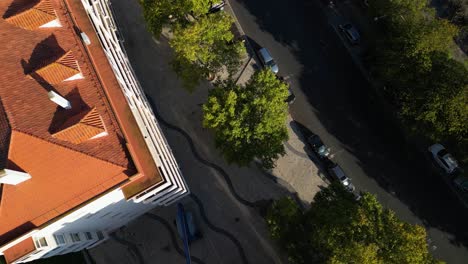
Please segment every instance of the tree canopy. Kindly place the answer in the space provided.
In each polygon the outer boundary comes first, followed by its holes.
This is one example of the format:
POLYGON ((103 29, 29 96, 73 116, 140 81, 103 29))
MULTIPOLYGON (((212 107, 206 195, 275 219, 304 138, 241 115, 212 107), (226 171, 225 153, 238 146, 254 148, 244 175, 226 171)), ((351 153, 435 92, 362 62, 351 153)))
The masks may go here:
POLYGON ((226 70, 230 76, 237 71, 241 63, 241 57, 246 53, 244 45, 241 41, 235 39, 231 29, 233 25, 233 19, 224 12, 219 12, 210 14, 208 12, 213 2, 209 0, 141 0, 144 17, 146 21, 148 29, 154 36, 159 37, 164 27, 167 27, 173 34, 169 43, 175 53, 172 63, 173 70, 177 73, 186 88, 193 90, 198 84, 202 80, 210 75, 214 76, 226 70))
POLYGON ((257 157, 265 168, 270 168, 274 166, 274 162, 280 155, 284 155, 283 141, 287 140, 288 136, 286 125, 287 111, 288 107, 285 101, 288 96, 287 85, 277 79, 271 71, 267 69, 255 73, 245 86, 236 85, 233 81, 229 81, 218 83, 213 90, 210 90, 207 102, 203 105, 204 117, 203 124, 214 131, 216 145, 224 155, 228 162, 232 162, 241 165, 247 165, 257 157))
POLYGON ((160 36, 163 27, 167 25, 173 20, 176 24, 188 24, 186 17, 189 13, 190 14, 196 17, 207 13, 211 4, 211 0, 139 0, 143 8, 143 14, 148 26, 149 31, 153 33, 156 37, 160 36))
POLYGON ((223 12, 219 12, 211 15, 201 17, 193 23, 185 26, 177 25, 174 30, 174 38, 170 41, 170 45, 174 50, 177 60, 184 60, 196 65, 201 68, 210 73, 218 73, 224 65, 231 74, 236 71, 241 62, 240 59, 245 52, 245 48, 242 42, 234 40, 234 36, 230 29, 231 29, 234 20, 223 12))
POLYGON ((306 212, 302 212, 292 199, 286 198, 275 202, 271 207, 267 215, 267 222, 273 237, 288 254, 291 262, 296 263, 386 263, 402 264, 407 263, 433 263, 437 262, 429 255, 426 240, 426 233, 423 227, 406 223, 398 219, 392 211, 383 208, 374 195, 365 192, 359 201, 339 184, 333 184, 318 193, 310 207, 306 212))
POLYGON ((382 29, 377 36, 371 57, 369 61, 372 73, 383 81, 386 88, 386 94, 398 109, 404 124, 417 136, 422 136, 433 141, 446 142, 453 146, 458 147, 460 151, 455 150, 462 160, 468 159, 468 154, 466 150, 468 146, 468 118, 467 114, 468 72, 466 66, 452 58, 450 48, 454 43, 453 39, 457 35, 458 29, 446 20, 436 17, 434 9, 428 7, 426 0, 369 0, 373 16, 379 17, 378 24, 382 29))
POLYGON ((461 142, 466 139, 468 132, 468 74, 464 65, 454 60, 449 58, 447 54, 441 53, 433 53, 431 57, 432 66, 429 71, 419 75, 419 83, 415 84, 411 89, 405 89, 400 92, 400 102, 402 115, 418 122, 412 125, 416 129, 422 129, 427 130, 428 135, 435 140, 441 140, 445 136, 449 136, 461 142))

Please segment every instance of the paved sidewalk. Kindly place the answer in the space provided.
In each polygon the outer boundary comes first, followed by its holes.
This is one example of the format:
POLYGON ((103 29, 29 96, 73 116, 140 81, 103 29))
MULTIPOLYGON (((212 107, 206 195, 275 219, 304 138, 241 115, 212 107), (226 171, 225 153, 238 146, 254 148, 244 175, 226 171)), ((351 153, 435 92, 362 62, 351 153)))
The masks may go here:
MULTIPOLYGON (((201 126, 202 116, 201 106, 206 100, 211 84, 206 81, 192 93, 186 91, 169 65, 172 56, 172 52, 166 40, 155 41, 146 30, 137 1, 129 0, 112 1, 116 18, 121 26, 121 32, 125 40, 126 49, 136 73, 147 95, 157 108, 155 112, 190 188, 193 194, 183 199, 187 209, 193 211, 204 237, 190 246, 194 263, 287 263, 285 259, 271 241, 264 221, 260 213, 266 201, 287 195, 296 196, 305 204, 309 203, 321 185, 326 184, 318 175, 319 171, 308 157, 299 134, 291 131, 290 139, 286 144, 287 155, 280 159, 276 168, 269 174, 254 166, 243 168, 227 164, 215 147, 212 133, 201 126)), ((176 212, 175 205, 165 208, 157 208, 148 214, 137 219, 125 228, 115 233, 116 237, 89 251, 96 263, 184 263, 178 249, 182 247, 172 223, 176 212)))

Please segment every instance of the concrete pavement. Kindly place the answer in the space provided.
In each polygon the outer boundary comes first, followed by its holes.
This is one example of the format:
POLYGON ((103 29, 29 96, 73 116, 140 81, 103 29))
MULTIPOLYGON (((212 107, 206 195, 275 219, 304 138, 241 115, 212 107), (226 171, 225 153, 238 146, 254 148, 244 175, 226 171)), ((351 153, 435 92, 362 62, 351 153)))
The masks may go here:
MULTIPOLYGON (((191 247, 194 263, 286 263, 285 259, 271 241, 264 221, 260 213, 266 201, 288 195, 298 197, 301 202, 307 204, 321 185, 326 183, 317 175, 318 170, 307 156, 306 149, 299 133, 291 133, 291 138, 286 145, 287 155, 278 162, 278 167, 269 173, 260 170, 255 166, 244 168, 226 164, 214 145, 212 133, 201 126, 202 116, 201 106, 205 101, 211 85, 206 81, 192 93, 186 91, 171 69, 169 63, 173 54, 165 40, 154 41, 145 28, 138 2, 129 0, 121 0, 112 2, 125 42, 126 49, 136 73, 147 95, 153 103, 158 119, 193 194, 182 201, 188 209, 194 212, 198 224, 204 236, 201 240, 194 242, 191 247)), ((182 246, 172 223, 176 212, 175 205, 165 208, 156 208, 148 214, 137 219, 115 234, 116 238, 108 241, 89 251, 96 263, 182 263, 183 259, 178 249, 182 246)))

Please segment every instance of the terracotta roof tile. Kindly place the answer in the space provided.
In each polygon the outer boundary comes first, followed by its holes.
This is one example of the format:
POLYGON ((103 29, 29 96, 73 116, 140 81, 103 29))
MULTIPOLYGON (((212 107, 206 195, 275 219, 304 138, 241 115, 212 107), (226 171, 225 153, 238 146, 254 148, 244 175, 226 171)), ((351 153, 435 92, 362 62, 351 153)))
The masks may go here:
POLYGON ((31 253, 36 250, 33 240, 31 237, 30 237, 10 248, 4 251, 5 260, 6 260, 8 264, 26 255, 27 254, 31 253))
MULTIPOLYGON (((36 9, 48 6, 37 6, 38 3, 50 3, 60 20, 63 27, 36 31, 26 31, 0 19, 0 57, 2 61, 0 65, 0 96, 1 100, 0 115, 0 154, 5 152, 6 168, 15 168, 30 174, 32 178, 17 185, 3 185, 3 192, 0 210, 0 246, 80 205, 113 188, 122 184, 135 174, 136 170, 127 148, 125 140, 116 119, 114 111, 88 58, 63 6, 63 1, 55 0, 37 2, 28 0, 21 3, 33 2, 36 9), (72 126, 79 124, 75 129, 89 136, 88 129, 94 134, 104 130, 109 135, 75 144, 51 135, 72 126), (49 100, 47 93, 52 89, 72 103, 72 109, 65 110, 49 100), (67 76, 81 72, 85 79, 61 82, 67 76), (37 75, 50 83, 48 86, 27 74, 39 68, 37 75), (49 62, 46 58, 52 58, 54 65, 44 69, 40 64, 49 62), (45 71, 58 68, 64 72, 50 74, 45 71)), ((16 9, 16 12, 8 11, 16 0, 0 0, 0 14, 7 13, 11 16, 27 11, 16 9)))
POLYGON ((72 125, 67 124, 64 128, 57 132, 52 135, 52 136, 61 140, 68 141, 75 144, 79 144, 96 136, 102 133, 106 132, 102 119, 96 109, 97 108, 93 108, 82 115, 79 115, 80 119, 72 125))
POLYGON ((43 80, 51 84, 57 84, 67 79, 80 73, 78 65, 74 57, 73 56, 71 51, 69 51, 61 57, 56 61, 49 64, 33 72, 36 74, 43 80))
POLYGON ((98 37, 94 32, 94 28, 90 22, 88 16, 84 11, 80 1, 76 1, 66 0, 71 12, 78 24, 80 29, 87 34, 91 41, 91 44, 85 47, 90 51, 90 55, 108 97, 113 106, 118 120, 128 142, 127 147, 133 158, 139 173, 140 174, 131 178, 131 182, 127 183, 122 189, 127 199, 150 187, 155 184, 163 182, 164 180, 158 169, 141 133, 120 86, 107 59, 106 55, 102 49, 98 37))
POLYGON ((17 12, 13 14, 6 14, 6 17, 4 16, 5 21, 22 28, 30 30, 33 30, 58 18, 56 15, 50 0, 44 0, 40 1, 29 1, 32 2, 38 2, 32 6, 24 1, 16 1, 12 3, 12 9, 16 9, 17 12))
POLYGON ((21 164, 21 168, 30 174, 32 178, 18 185, 5 185, 3 192, 2 209, 0 213, 0 244, 4 243, 2 235, 30 221, 34 226, 39 226, 47 221, 60 214, 65 203, 68 210, 94 197, 93 193, 88 191, 98 186, 103 186, 104 191, 129 178, 125 173, 125 168, 61 146, 21 132, 12 131, 9 159, 16 164, 21 164))

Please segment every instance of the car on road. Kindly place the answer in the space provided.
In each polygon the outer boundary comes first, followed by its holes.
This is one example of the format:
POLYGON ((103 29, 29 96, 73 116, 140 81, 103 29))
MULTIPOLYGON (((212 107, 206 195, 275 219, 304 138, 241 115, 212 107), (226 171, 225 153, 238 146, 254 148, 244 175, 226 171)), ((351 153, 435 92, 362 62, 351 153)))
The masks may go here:
POLYGON ((464 177, 459 177, 454 180, 455 185, 463 191, 466 192, 468 192, 468 179, 464 177))
POLYGON ((358 30, 352 24, 348 23, 347 24, 339 25, 340 30, 341 30, 346 37, 350 42, 352 45, 356 45, 360 43, 360 35, 358 30))
POLYGON ((219 11, 224 10, 224 6, 226 5, 226 2, 224 0, 220 1, 212 2, 209 10, 209 13, 215 13, 219 11))
POLYGON ((454 159, 452 155, 447 151, 443 145, 439 144, 434 144, 427 149, 431 153, 432 157, 436 162, 446 173, 451 174, 457 171, 459 168, 458 162, 454 159))
POLYGON ((266 48, 262 48, 258 50, 257 53, 261 62, 265 68, 269 68, 273 73, 277 74, 279 71, 279 70, 278 66, 273 58, 269 52, 266 48))
POLYGON ((307 138, 307 142, 309 146, 313 151, 319 158, 324 159, 328 157, 330 153, 330 148, 325 145, 322 141, 318 135, 313 134, 307 138))
POLYGON ((355 186, 351 183, 351 179, 347 177, 343 170, 338 164, 334 163, 332 165, 328 167, 328 171, 329 173, 334 179, 339 181, 348 191, 353 192, 355 191, 355 186))

